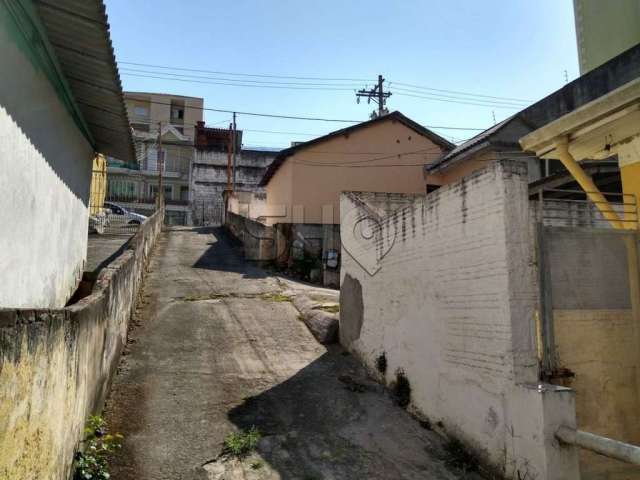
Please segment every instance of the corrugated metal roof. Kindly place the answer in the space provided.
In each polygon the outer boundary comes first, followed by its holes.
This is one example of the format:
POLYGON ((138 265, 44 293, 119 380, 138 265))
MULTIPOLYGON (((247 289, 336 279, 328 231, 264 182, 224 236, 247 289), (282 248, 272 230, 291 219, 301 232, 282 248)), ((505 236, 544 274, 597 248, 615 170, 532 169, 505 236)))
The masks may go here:
POLYGON ((441 167, 462 153, 467 151, 476 146, 479 145, 487 140, 493 135, 497 133, 511 121, 516 117, 512 116, 485 130, 463 143, 444 155, 436 161, 426 167, 428 171, 432 171, 441 167))
POLYGON ((105 6, 102 0, 36 0, 34 2, 58 61, 80 111, 95 141, 95 147, 98 152, 131 163, 136 163, 134 144, 124 101, 123 92, 110 37, 109 27, 105 6))

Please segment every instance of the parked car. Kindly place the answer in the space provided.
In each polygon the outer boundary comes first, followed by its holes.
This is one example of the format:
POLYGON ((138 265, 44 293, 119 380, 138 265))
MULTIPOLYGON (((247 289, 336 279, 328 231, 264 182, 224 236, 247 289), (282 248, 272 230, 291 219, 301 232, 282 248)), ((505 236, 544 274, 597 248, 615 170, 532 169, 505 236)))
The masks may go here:
POLYGON ((104 202, 104 208, 108 210, 107 216, 109 225, 116 223, 134 225, 138 225, 144 222, 147 218, 146 216, 130 211, 120 205, 109 202, 104 202))

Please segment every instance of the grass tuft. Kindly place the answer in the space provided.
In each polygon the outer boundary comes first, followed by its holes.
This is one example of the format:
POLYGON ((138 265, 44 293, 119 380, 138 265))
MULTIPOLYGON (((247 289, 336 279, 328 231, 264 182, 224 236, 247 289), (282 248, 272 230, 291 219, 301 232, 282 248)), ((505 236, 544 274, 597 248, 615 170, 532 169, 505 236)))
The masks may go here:
POLYGON ((261 438, 261 434, 255 426, 253 426, 248 430, 230 433, 225 439, 223 453, 225 453, 237 457, 242 457, 254 450, 257 446, 261 438))

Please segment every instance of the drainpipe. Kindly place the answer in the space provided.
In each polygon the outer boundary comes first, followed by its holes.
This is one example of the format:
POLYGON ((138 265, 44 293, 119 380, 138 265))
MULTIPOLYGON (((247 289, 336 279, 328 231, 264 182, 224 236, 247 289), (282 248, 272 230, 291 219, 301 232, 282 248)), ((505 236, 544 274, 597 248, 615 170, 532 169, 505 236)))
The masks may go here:
POLYGON ((624 224, 605 197, 602 195, 590 176, 586 174, 582 168, 568 150, 568 137, 559 137, 554 142, 557 155, 563 164, 585 192, 587 196, 601 212, 605 219, 609 221, 614 228, 619 229, 624 229, 624 224))

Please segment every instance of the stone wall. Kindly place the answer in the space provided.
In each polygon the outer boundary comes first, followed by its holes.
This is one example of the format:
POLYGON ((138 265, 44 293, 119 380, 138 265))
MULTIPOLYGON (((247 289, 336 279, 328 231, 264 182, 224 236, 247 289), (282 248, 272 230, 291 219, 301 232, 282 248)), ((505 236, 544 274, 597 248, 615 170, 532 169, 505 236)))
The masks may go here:
POLYGON ((20 479, 35 478, 64 480, 69 477, 73 454, 78 445, 88 415, 100 410, 126 340, 127 329, 148 259, 163 222, 164 212, 160 211, 147 220, 129 242, 126 250, 99 273, 90 295, 67 307, 55 310, 41 309, 0 309, 0 433, 0 479, 20 479))
POLYGON ((560 424, 575 426, 575 400, 572 390, 539 383, 534 316, 538 304, 533 237, 530 229, 526 164, 502 160, 425 196, 402 197, 371 193, 343 193, 341 200, 341 227, 342 253, 340 339, 342 344, 366 363, 383 382, 391 385, 402 372, 411 384, 411 410, 425 416, 477 452, 485 464, 510 478, 576 479, 578 474, 577 453, 573 448, 559 447, 553 435, 560 424), (377 370, 378 360, 384 354, 387 366, 385 373, 377 370))

